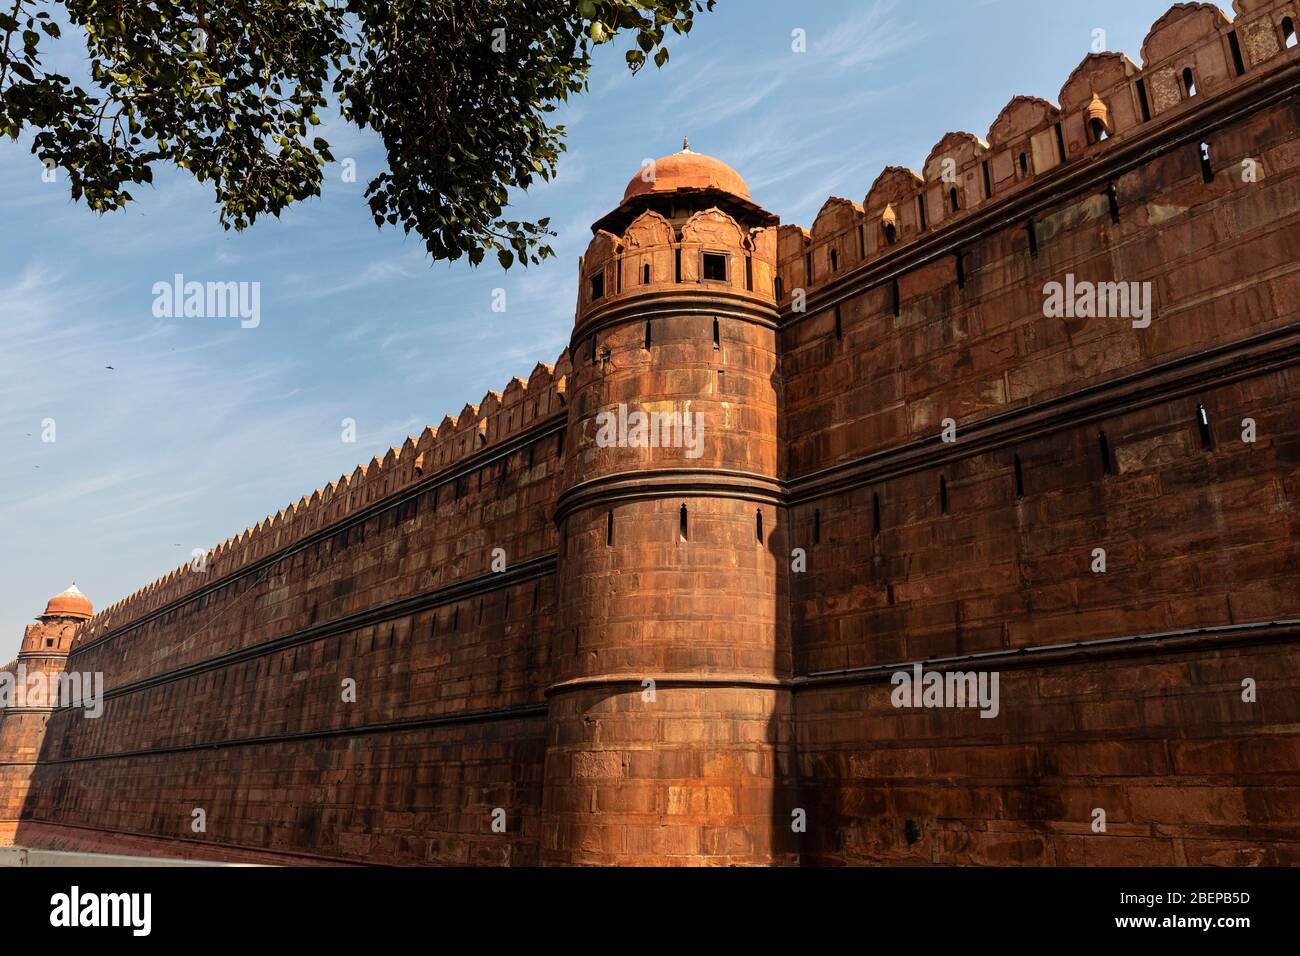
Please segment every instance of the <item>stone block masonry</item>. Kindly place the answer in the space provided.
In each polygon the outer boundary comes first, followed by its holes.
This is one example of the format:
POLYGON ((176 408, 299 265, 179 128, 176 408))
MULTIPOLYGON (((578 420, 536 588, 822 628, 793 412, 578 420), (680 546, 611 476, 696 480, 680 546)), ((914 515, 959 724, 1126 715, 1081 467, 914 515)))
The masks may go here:
POLYGON ((726 164, 684 148, 636 174, 582 257, 573 337, 562 355, 210 552, 97 615, 78 592, 54 597, 19 651, 28 671, 104 673, 103 717, 59 706, 0 709, 0 839, 45 848, 243 861, 441 865, 1251 865, 1300 863, 1300 119, 1296 0, 1236 0, 1233 20, 1212 4, 1177 4, 1151 27, 1138 64, 1118 52, 1090 55, 1068 76, 1057 102, 1014 96, 983 137, 948 132, 917 171, 887 167, 860 202, 831 197, 808 230, 778 223, 726 164), (940 698, 897 704, 897 674, 998 674, 996 716, 940 698), (635 412, 702 422, 700 445, 599 440, 601 421, 635 412), (1053 311, 1051 289, 1093 297, 1053 311))

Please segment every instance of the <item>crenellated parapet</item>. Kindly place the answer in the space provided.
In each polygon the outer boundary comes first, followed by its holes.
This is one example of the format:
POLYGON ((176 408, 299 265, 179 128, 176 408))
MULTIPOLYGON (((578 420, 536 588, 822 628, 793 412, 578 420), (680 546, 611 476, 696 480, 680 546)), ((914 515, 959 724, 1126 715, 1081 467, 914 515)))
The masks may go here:
POLYGON ((456 417, 446 416, 435 430, 432 426, 369 461, 254 525, 95 615, 79 627, 77 638, 83 644, 167 605, 297 543, 439 473, 451 471, 482 452, 522 435, 563 410, 570 366, 567 348, 553 364, 538 363, 526 381, 514 376, 502 391, 489 391, 479 403, 467 403, 456 417))
POLYGON ((886 257, 893 249, 947 228, 969 215, 1031 187, 1035 180, 1063 166, 1089 161, 1236 88, 1300 58, 1294 39, 1300 16, 1299 0, 1234 0, 1235 20, 1212 3, 1177 3, 1154 23, 1141 46, 1141 67, 1121 52, 1089 53, 1067 78, 1055 104, 1034 96, 1015 95, 994 120, 985 138, 963 131, 945 133, 926 158, 920 174, 901 167, 887 167, 870 188, 859 209, 839 198, 828 199, 807 234, 792 225, 782 226, 778 254, 778 301, 787 306, 796 289, 808 292, 831 283, 848 270, 886 257))

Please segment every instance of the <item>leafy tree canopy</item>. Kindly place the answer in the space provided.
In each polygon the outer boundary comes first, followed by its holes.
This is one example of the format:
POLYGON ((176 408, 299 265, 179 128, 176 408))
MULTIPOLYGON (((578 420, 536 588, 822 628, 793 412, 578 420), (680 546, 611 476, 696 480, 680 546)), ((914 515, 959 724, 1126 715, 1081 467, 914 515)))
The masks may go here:
POLYGON ((346 121, 377 132, 387 153, 387 168, 369 180, 365 193, 375 220, 418 234, 435 260, 467 257, 475 264, 494 251, 502 265, 537 263, 551 254, 547 219, 526 223, 503 218, 508 189, 553 177, 566 131, 546 120, 559 104, 585 89, 594 47, 627 32, 636 40, 625 56, 633 73, 651 59, 660 67, 669 59, 666 32, 687 33, 696 13, 713 8, 712 0, 130 0, 0 0, 0 133, 15 138, 31 127, 33 154, 68 175, 72 196, 100 213, 121 208, 132 198, 126 186, 151 182, 155 163, 173 163, 213 186, 223 226, 238 230, 305 197, 319 195, 325 164, 335 161, 327 141, 313 132, 328 104, 336 103, 346 121), (91 82, 84 88, 48 65, 70 54, 52 10, 83 32, 91 82))

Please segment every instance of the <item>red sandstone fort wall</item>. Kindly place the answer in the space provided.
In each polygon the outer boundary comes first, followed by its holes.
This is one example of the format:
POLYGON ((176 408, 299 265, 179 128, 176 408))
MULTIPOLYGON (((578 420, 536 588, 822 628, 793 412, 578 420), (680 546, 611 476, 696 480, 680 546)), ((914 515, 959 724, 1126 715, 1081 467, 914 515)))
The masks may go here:
MULTIPOLYGON (((1297 476, 1299 456, 1300 54, 1281 45, 1279 24, 1296 3, 1238 0, 1234 22, 1208 4, 1178 4, 1152 27, 1139 66, 1118 53, 1086 57, 1053 103, 1016 96, 987 133, 943 136, 918 173, 887 168, 860 203, 832 198, 811 227, 744 228, 718 207, 673 222, 650 210, 621 226, 607 217, 583 260, 574 341, 553 370, 544 366, 212 551, 202 572, 181 568, 83 625, 67 667, 105 673, 109 694, 99 721, 65 709, 51 717, 22 817, 33 840, 58 824, 94 843, 160 838, 213 854, 255 848, 314 859, 416 863, 1293 863, 1300 845, 1297 476), (1002 675, 1000 715, 891 707, 889 677, 900 665, 974 654, 1002 675), (699 460, 595 444, 596 414, 622 404, 704 413, 709 433, 699 460), (1153 283, 1152 322, 1044 316, 1044 286, 1070 273, 1079 280, 1153 283), (712 248, 730 257, 726 282, 704 281, 701 255, 712 248), (807 571, 790 571, 792 548, 806 549, 807 571), (1107 836, 1089 828, 1096 808, 1107 812, 1107 836), (1258 702, 1242 701, 1242 679, 1258 682, 1258 702), (940 442, 943 419, 956 421, 957 441, 940 442), (1242 442, 1242 418, 1254 419, 1257 441, 1242 442), (1097 547, 1106 549, 1106 573, 1090 570, 1097 547), (356 680, 356 703, 342 701, 344 678, 356 680)), ((12 713, 0 719, 0 754, 42 735, 12 713)))

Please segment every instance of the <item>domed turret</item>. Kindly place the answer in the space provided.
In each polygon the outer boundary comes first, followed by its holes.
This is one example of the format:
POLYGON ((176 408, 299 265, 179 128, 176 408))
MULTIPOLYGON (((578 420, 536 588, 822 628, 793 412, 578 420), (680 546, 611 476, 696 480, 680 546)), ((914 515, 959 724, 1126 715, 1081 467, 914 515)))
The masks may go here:
POLYGON ((50 598, 42 617, 74 617, 88 619, 93 615, 93 606, 89 599, 78 589, 74 583, 64 591, 50 598))
POLYGON ((624 202, 636 196, 654 193, 668 193, 683 190, 718 190, 745 200, 750 198, 748 186, 738 172, 724 162, 713 157, 691 151, 687 142, 681 151, 656 160, 633 176, 624 193, 624 202))
POLYGON ((777 225, 778 219, 751 200, 748 186, 742 176, 728 164, 714 157, 692 151, 685 141, 682 150, 647 163, 630 178, 619 206, 592 225, 593 231, 619 233, 645 211, 651 210, 680 225, 692 212, 711 207, 721 209, 746 228, 777 225))

